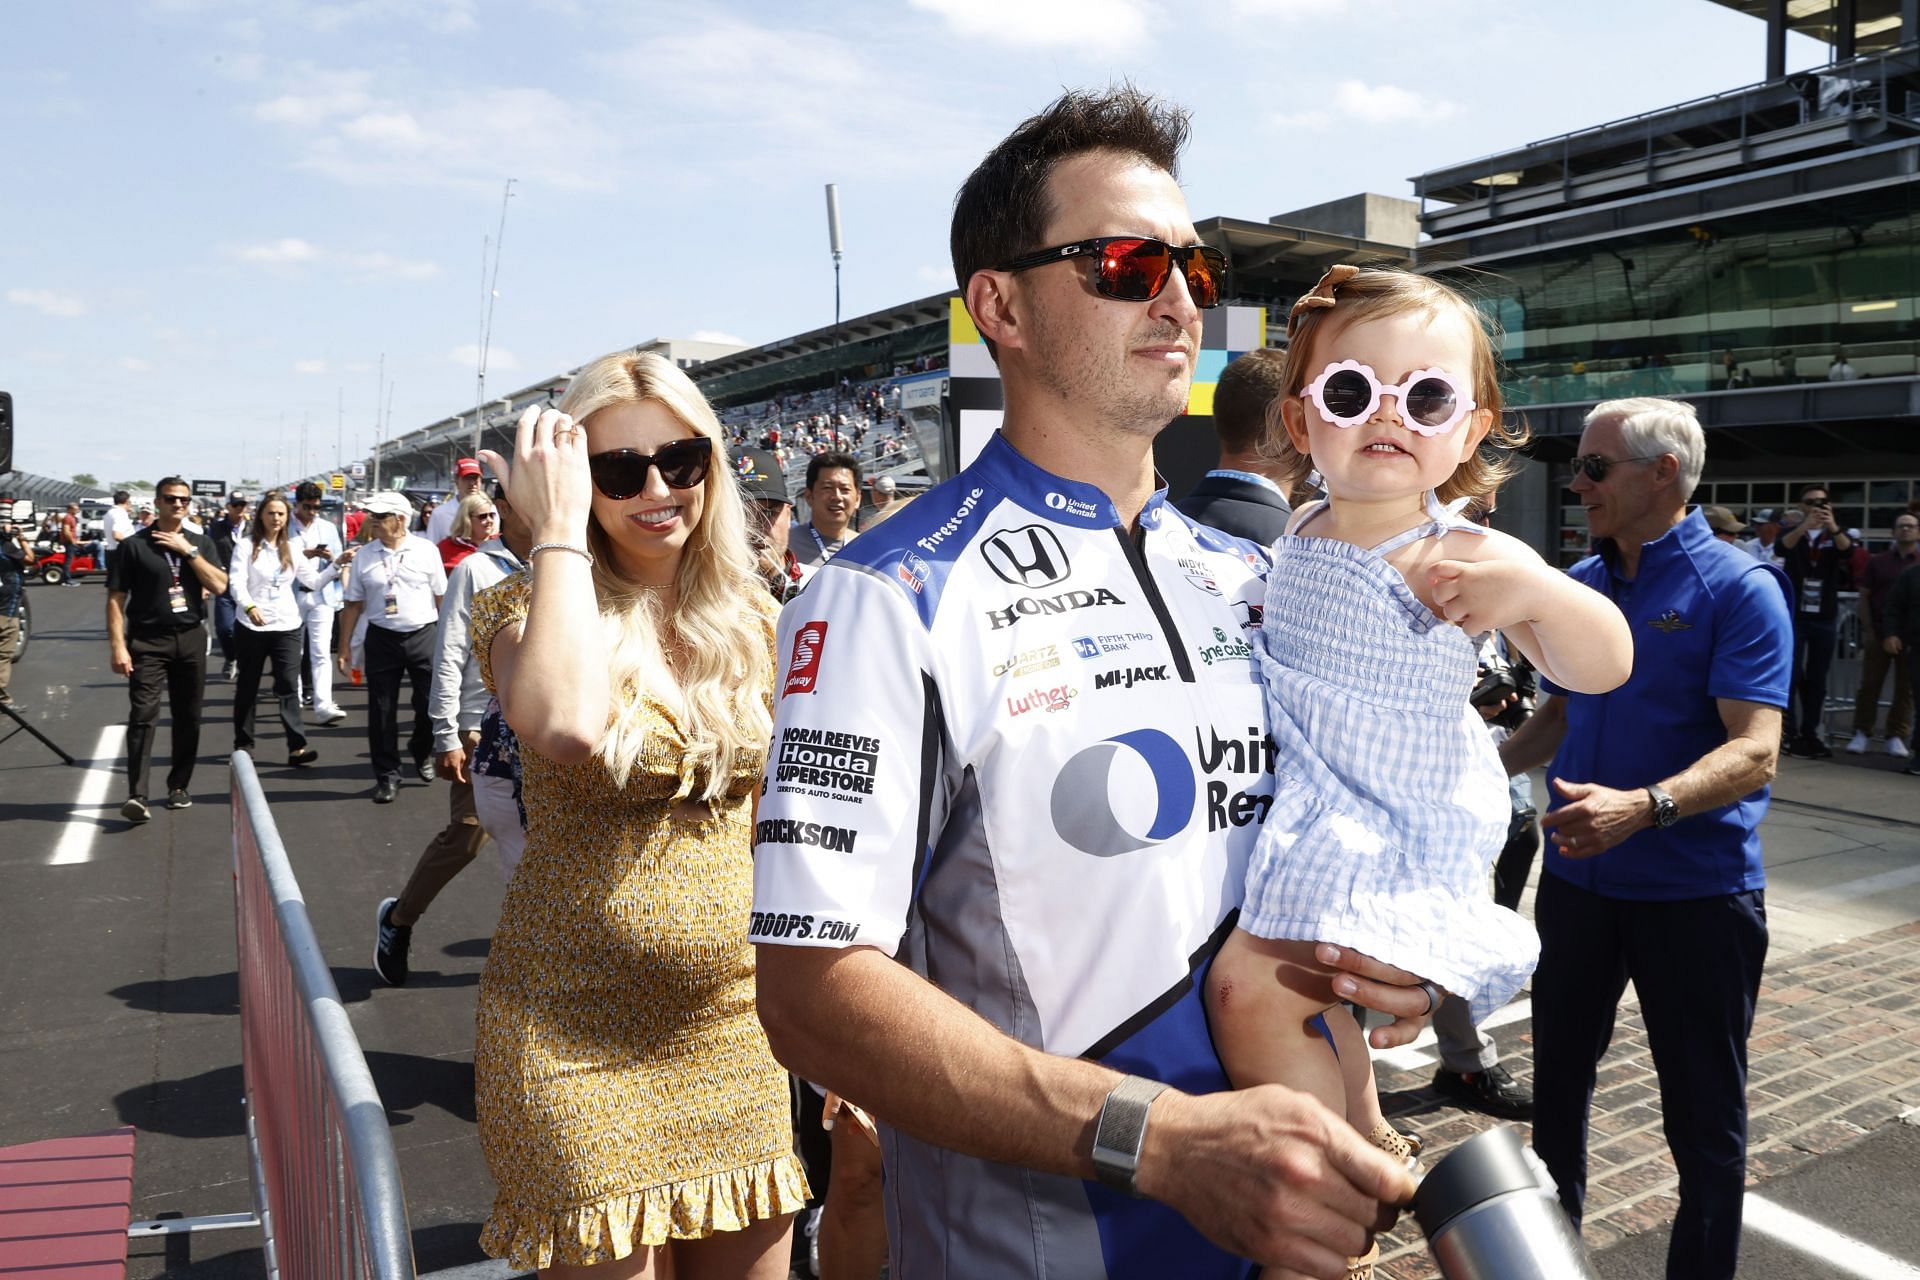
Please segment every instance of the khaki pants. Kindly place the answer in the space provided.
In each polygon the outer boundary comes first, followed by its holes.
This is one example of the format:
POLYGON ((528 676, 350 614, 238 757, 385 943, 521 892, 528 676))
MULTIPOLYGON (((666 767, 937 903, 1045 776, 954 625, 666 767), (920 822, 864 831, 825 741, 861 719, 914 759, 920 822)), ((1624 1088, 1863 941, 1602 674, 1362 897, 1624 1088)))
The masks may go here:
POLYGON ((478 740, 478 732, 463 732, 461 736, 468 752, 469 782, 448 779, 450 815, 448 824, 432 839, 418 860, 393 912, 394 922, 410 926, 418 921, 441 890, 471 862, 489 837, 476 818, 470 769, 472 751, 478 740))
POLYGON ((1892 702, 1886 717, 1887 736, 1907 739, 1912 725, 1914 707, 1907 664, 1900 658, 1886 653, 1876 637, 1869 635, 1862 651, 1862 679, 1855 698, 1854 731, 1872 735, 1876 720, 1880 693, 1890 667, 1895 675, 1892 702))
POLYGON ((10 616, 0 616, 0 694, 4 694, 9 686, 11 671, 21 636, 21 629, 17 618, 10 616))

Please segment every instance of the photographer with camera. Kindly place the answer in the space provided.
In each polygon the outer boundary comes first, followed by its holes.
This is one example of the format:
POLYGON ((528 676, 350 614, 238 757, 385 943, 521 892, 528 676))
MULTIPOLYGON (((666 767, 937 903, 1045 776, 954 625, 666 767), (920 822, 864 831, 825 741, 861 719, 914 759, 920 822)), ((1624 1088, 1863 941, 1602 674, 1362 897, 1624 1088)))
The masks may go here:
POLYGON ((0 517, 0 706, 13 706, 13 701, 8 691, 12 667, 21 638, 21 618, 24 608, 25 570, 33 557, 19 527, 10 517, 0 517))
POLYGON ((1794 590, 1792 695, 1786 729, 1787 753, 1800 758, 1827 759, 1833 754, 1825 742, 1823 721, 1828 674, 1836 647, 1839 617, 1838 600, 1853 542, 1836 522, 1826 487, 1811 484, 1801 494, 1802 521, 1778 539, 1785 569, 1794 590))

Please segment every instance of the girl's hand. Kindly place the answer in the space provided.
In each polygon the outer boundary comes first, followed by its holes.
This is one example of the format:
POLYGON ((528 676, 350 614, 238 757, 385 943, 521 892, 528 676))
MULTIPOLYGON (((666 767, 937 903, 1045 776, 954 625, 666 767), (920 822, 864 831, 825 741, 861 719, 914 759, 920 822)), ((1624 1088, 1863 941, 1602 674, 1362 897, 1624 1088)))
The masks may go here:
POLYGON ((1430 593, 1436 612, 1471 635, 1505 628, 1533 620, 1538 612, 1533 568, 1519 561, 1492 559, 1474 562, 1451 560, 1438 562, 1429 569, 1430 593))
POLYGON ((523 412, 517 425, 515 453, 511 469, 499 454, 483 449, 478 456, 501 479, 509 501, 532 530, 535 542, 562 542, 585 546, 592 496, 585 431, 566 414, 536 405, 523 412))

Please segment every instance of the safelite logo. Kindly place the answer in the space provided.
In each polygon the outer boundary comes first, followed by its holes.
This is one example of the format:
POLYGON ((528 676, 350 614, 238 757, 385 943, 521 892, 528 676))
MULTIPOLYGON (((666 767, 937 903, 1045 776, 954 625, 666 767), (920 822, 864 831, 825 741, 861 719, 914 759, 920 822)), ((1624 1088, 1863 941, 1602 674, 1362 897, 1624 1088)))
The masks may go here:
POLYGON ((829 624, 825 621, 813 621, 802 625, 795 634, 789 667, 782 691, 782 696, 795 693, 813 693, 816 689, 825 636, 829 624))

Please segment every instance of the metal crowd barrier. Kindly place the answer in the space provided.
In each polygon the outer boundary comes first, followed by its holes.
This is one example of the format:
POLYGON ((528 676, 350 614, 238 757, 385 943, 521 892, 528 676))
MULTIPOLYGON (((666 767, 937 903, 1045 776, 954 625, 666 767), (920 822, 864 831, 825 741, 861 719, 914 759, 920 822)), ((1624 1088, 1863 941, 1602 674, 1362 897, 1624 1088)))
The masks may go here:
POLYGON ((415 1272, 399 1170, 383 1106, 312 929, 300 892, 248 753, 233 753, 231 792, 245 1118, 269 1280, 413 1280, 415 1272))

